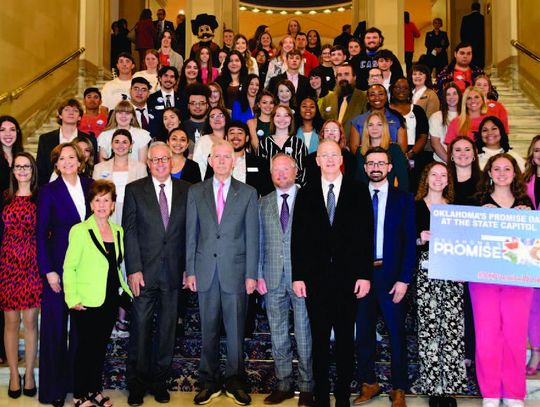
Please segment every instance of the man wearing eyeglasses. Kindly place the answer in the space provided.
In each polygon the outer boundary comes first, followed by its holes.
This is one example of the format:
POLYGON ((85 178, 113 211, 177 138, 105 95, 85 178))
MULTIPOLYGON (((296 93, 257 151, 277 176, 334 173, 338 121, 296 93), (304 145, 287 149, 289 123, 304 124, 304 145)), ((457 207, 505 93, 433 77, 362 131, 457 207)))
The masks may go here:
POLYGON ((350 387, 353 376, 354 358, 354 329, 357 299, 366 296, 370 290, 372 270, 373 235, 368 231, 373 230, 373 221, 370 196, 366 186, 355 182, 351 177, 343 176, 341 170, 343 159, 340 146, 333 140, 323 139, 318 146, 316 160, 321 170, 321 177, 315 182, 309 183, 298 191, 293 215, 291 250, 293 291, 297 297, 305 298, 311 327, 315 407, 330 407, 329 367, 330 363, 330 337, 332 328, 335 332, 337 380, 333 390, 337 407, 350 407, 350 387))
POLYGON ((405 305, 403 300, 412 277, 415 264, 416 249, 415 242, 415 209, 412 193, 399 191, 389 184, 387 177, 392 168, 389 154, 381 147, 374 147, 366 152, 364 168, 368 176, 372 207, 367 210, 373 214, 374 222, 372 233, 375 243, 374 250, 367 255, 373 264, 372 290, 366 296, 358 301, 356 321, 356 349, 358 373, 358 382, 362 384, 361 393, 354 401, 355 405, 367 402, 381 393, 381 387, 377 382, 375 372, 376 340, 376 324, 378 317, 378 307, 382 312, 382 317, 389 332, 391 352, 391 379, 392 389, 389 394, 393 407, 406 407, 405 392, 409 390, 407 370, 407 352, 405 332, 405 305))
POLYGON ((200 84, 192 84, 187 89, 187 104, 189 115, 189 119, 184 121, 183 124, 184 129, 190 140, 195 144, 203 134, 204 124, 209 110, 209 104, 210 90, 207 86, 200 84))
POLYGON ((187 192, 189 184, 171 177, 172 155, 170 148, 164 142, 154 142, 149 146, 147 163, 151 175, 131 183, 126 186, 122 224, 125 231, 124 237, 126 269, 129 285, 133 294, 132 317, 127 367, 127 380, 129 393, 128 404, 135 407, 143 404, 146 391, 152 392, 156 401, 164 404, 171 399, 167 391, 166 381, 170 375, 174 347, 179 290, 182 286, 182 276, 185 269, 185 236, 187 192), (153 316, 157 315, 157 330, 153 333, 153 316))

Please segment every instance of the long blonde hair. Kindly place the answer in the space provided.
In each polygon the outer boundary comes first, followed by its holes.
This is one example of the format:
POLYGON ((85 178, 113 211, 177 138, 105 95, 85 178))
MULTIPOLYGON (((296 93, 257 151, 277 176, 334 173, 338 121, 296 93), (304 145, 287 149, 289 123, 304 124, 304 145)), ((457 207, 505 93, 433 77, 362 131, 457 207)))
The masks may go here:
POLYGON ((380 146, 386 150, 389 148, 391 141, 389 127, 388 122, 383 112, 373 111, 369 113, 364 122, 362 134, 361 147, 361 154, 365 155, 368 150, 372 147, 371 144, 368 127, 369 122, 372 117, 378 117, 381 121, 383 126, 381 142, 380 146))
POLYGON ((481 96, 482 100, 482 105, 480 113, 484 116, 487 112, 487 107, 486 98, 483 92, 477 87, 471 86, 466 89, 463 94, 462 100, 461 111, 459 115, 459 128, 458 135, 467 135, 469 131, 470 127, 470 119, 468 110, 466 106, 467 99, 471 92, 476 92, 481 96))
POLYGON ((121 112, 126 112, 131 113, 132 117, 130 123, 131 127, 140 128, 140 126, 138 123, 134 107, 130 102, 126 100, 122 100, 115 106, 114 110, 111 115, 108 126, 104 130, 115 129, 119 126, 116 120, 116 113, 121 112))

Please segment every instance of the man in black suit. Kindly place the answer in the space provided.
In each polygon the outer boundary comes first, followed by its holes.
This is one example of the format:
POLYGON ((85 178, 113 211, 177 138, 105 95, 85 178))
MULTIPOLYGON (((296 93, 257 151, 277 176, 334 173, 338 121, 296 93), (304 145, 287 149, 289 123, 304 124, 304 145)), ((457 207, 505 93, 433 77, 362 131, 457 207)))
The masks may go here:
POLYGON ((43 185, 49 182, 53 169, 50 156, 53 149, 58 145, 65 142, 70 142, 79 137, 86 137, 91 141, 95 151, 97 151, 97 142, 94 135, 85 133, 78 131, 77 127, 84 112, 82 107, 76 99, 67 99, 60 104, 57 111, 60 128, 56 130, 43 134, 39 137, 37 155, 38 181, 39 185, 43 185))
POLYGON ((269 83, 268 88, 273 94, 277 96, 277 89, 279 84, 282 80, 286 79, 292 82, 295 88, 297 105, 300 105, 301 101, 307 96, 314 96, 314 91, 311 87, 307 77, 299 73, 303 58, 301 52, 297 49, 293 49, 287 53, 287 71, 272 78, 269 83))
POLYGON ((153 137, 157 135, 152 133, 152 131, 160 128, 159 124, 162 124, 162 119, 160 123, 158 118, 155 117, 154 110, 150 111, 148 104, 148 100, 150 95, 150 90, 151 86, 147 79, 143 77, 134 77, 131 82, 130 93, 130 100, 135 110, 137 122, 141 128, 150 132, 153 137))
POLYGON ((321 178, 300 189, 294 208, 291 249, 293 290, 298 297, 305 297, 311 326, 312 338, 315 407, 330 407, 329 365, 331 329, 335 331, 337 379, 334 390, 337 407, 350 406, 350 387, 353 376, 354 356, 354 326, 356 315, 356 299, 368 295, 372 273, 373 235, 373 219, 369 192, 366 186, 342 175, 340 168, 343 161, 341 149, 334 140, 322 140, 317 150, 317 163, 321 169, 321 178))
POLYGON ((128 276, 128 283, 134 295, 132 310, 132 322, 127 367, 127 380, 129 393, 128 405, 137 406, 142 404, 146 390, 152 391, 157 402, 164 403, 170 401, 165 382, 169 375, 173 355, 177 314, 177 303, 185 265, 185 254, 186 208, 188 183, 171 178, 172 154, 170 148, 163 142, 154 142, 149 146, 147 163, 150 170, 150 176, 131 183, 126 188, 122 223, 125 233, 126 272, 128 276), (157 315, 157 330, 152 338, 154 313, 157 315))
POLYGON ((169 30, 174 33, 174 27, 172 21, 165 20, 166 15, 166 11, 163 9, 158 9, 157 14, 158 20, 153 21, 154 27, 156 34, 154 41, 155 45, 155 49, 160 49, 160 44, 159 40, 161 36, 165 30, 169 30))
POLYGON ((149 114, 153 114, 153 119, 149 130, 152 136, 156 137, 162 141, 160 137, 165 130, 163 126, 163 112, 166 107, 180 107, 180 95, 174 90, 179 78, 179 72, 175 67, 167 66, 161 68, 158 72, 158 79, 160 83, 160 90, 153 93, 148 97, 147 103, 149 114))
POLYGON ((463 17, 462 19, 460 31, 461 42, 466 42, 471 44, 473 49, 473 55, 472 64, 483 69, 485 64, 485 40, 484 21, 484 17, 480 12, 480 4, 474 1, 471 5, 471 13, 463 17))

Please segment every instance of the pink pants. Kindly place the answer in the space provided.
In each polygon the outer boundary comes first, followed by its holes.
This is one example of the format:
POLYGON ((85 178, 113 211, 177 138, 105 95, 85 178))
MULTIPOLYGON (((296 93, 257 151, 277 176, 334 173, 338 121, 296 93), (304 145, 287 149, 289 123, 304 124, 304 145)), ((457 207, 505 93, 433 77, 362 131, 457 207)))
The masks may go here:
POLYGON ((479 283, 469 283, 473 311, 476 335, 476 365, 477 377, 481 393, 484 398, 506 398, 523 400, 526 395, 526 360, 528 323, 533 291, 533 288, 479 283))
POLYGON ((532 347, 539 348, 540 346, 540 288, 535 288, 533 291, 532 304, 529 319, 529 326, 528 331, 529 337, 529 341, 532 347))

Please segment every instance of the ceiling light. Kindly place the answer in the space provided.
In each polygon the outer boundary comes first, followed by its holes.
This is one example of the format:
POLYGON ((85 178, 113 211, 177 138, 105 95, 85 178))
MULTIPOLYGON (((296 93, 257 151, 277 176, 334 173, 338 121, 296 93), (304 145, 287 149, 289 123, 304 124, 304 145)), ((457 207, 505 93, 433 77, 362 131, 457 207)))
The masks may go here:
POLYGON ((240 6, 239 10, 244 11, 248 9, 244 6, 240 6))

